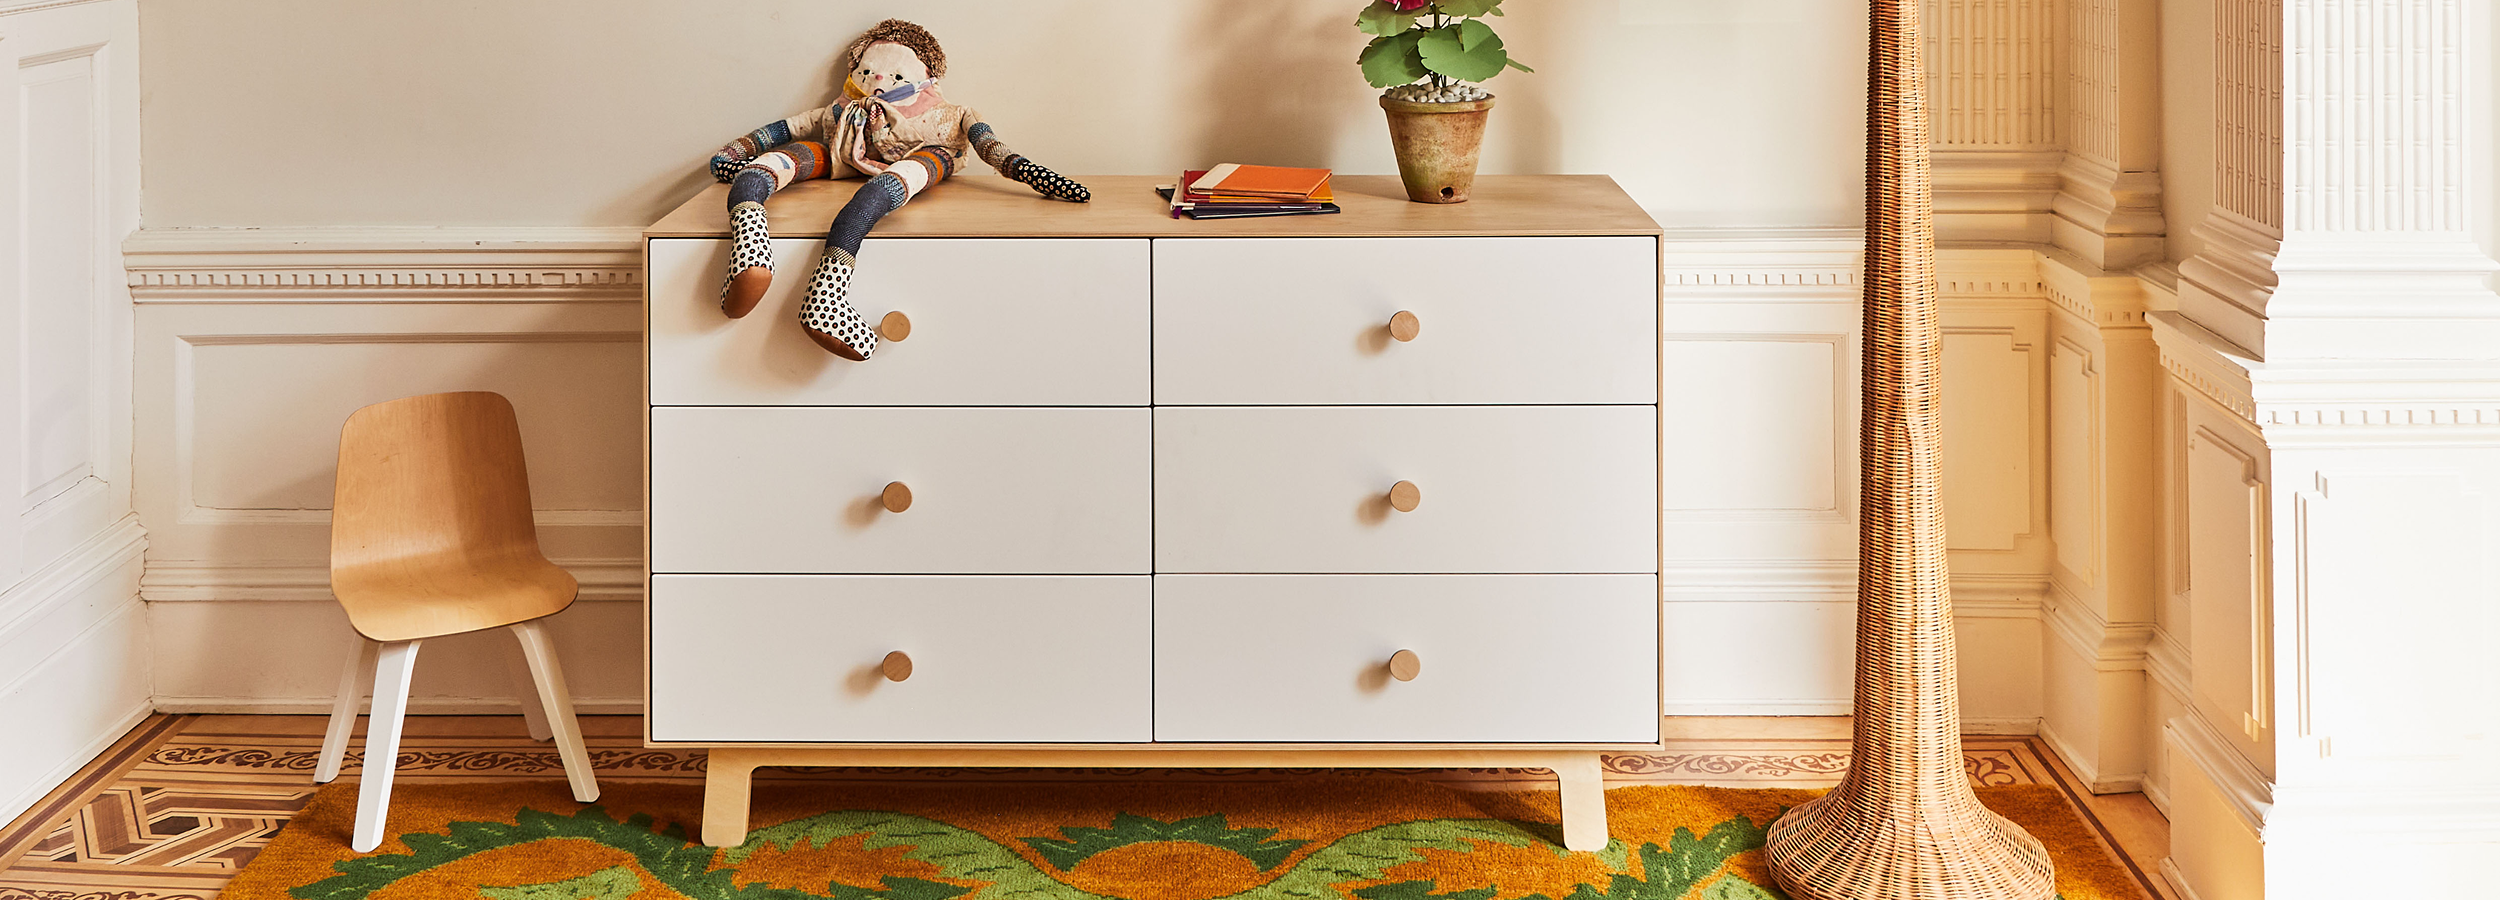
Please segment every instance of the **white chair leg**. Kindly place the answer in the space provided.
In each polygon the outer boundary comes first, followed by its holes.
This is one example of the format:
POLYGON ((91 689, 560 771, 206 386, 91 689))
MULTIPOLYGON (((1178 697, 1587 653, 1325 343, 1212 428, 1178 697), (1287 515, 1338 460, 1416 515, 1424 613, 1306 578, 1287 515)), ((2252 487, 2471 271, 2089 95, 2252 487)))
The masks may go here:
POLYGON ((409 701, 411 676, 421 641, 383 643, 379 649, 371 712, 369 717, 356 820, 351 845, 357 852, 370 852, 381 844, 404 720, 409 701))
POLYGON ((551 642, 539 622, 531 621, 509 626, 520 643, 532 674, 574 796, 581 802, 594 802, 600 793, 572 707, 567 687, 551 642))
POLYGON ((553 736, 546 710, 528 663, 526 651, 516 631, 516 644, 507 648, 506 658, 513 682, 520 696, 522 712, 529 735, 535 741, 550 741, 553 736))
POLYGON ((377 643, 358 634, 355 639, 358 648, 350 653, 342 675, 317 765, 314 782, 328 783, 336 779, 341 770, 344 754, 367 691, 368 680, 374 669, 377 643))

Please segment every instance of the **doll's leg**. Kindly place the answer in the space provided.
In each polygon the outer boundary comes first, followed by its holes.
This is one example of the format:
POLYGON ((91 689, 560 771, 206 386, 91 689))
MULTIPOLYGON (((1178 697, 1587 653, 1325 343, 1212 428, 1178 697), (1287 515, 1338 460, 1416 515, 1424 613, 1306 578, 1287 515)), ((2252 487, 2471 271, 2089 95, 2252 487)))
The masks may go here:
POLYGON ((722 311, 731 318, 741 318, 752 310, 772 283, 773 265, 764 199, 793 182, 826 176, 829 166, 825 146, 819 143, 802 142, 783 145, 745 164, 732 176, 728 202, 732 234, 732 258, 720 298, 722 311))
POLYGON ((954 171, 955 159, 941 147, 918 150, 861 187, 834 220, 827 238, 826 249, 800 310, 804 331, 821 348, 856 362, 868 359, 875 351, 878 337, 847 299, 848 286, 857 266, 857 255, 866 235, 881 218, 954 171))

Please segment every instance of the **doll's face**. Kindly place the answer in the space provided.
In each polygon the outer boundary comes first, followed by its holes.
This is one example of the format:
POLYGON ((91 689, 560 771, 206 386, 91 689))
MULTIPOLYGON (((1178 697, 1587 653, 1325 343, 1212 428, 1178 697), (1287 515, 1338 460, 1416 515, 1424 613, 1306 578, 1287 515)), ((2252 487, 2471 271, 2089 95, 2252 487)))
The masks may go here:
POLYGON ((877 42, 863 51, 858 64, 848 77, 869 95, 874 95, 901 85, 915 83, 929 79, 927 68, 913 51, 901 44, 892 42, 877 42))

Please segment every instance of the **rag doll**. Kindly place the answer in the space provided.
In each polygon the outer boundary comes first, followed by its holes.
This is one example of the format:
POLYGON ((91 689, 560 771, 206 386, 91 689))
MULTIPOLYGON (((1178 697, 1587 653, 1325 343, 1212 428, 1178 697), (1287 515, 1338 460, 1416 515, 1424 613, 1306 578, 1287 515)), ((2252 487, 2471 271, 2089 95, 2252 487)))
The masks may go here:
POLYGON ((1009 150, 974 110, 945 101, 938 84, 947 67, 940 44, 920 26, 890 18, 872 27, 844 51, 845 76, 842 101, 768 124, 724 146, 710 161, 713 177, 729 184, 728 211, 733 233, 732 261, 721 295, 721 309, 733 319, 750 313, 771 283, 773 270, 764 200, 774 192, 803 179, 869 177, 833 221, 822 258, 809 283, 800 316, 805 333, 819 346, 846 359, 865 361, 875 352, 877 335, 845 298, 862 241, 880 218, 954 173, 966 154, 975 154, 1002 174, 1053 200, 1088 202, 1087 188, 1009 150))

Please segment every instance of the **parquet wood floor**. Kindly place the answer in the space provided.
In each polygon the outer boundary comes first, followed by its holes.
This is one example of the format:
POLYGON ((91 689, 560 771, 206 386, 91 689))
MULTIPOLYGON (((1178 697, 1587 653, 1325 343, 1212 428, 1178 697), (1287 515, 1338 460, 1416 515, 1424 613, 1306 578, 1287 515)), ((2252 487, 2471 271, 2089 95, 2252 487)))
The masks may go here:
MULTIPOLYGON (((208 900, 309 800, 324 719, 318 716, 159 716, 149 719, 0 834, 0 900, 208 900)), ((1608 784, 1675 783, 1754 787, 1823 787, 1836 783, 1847 762, 1847 732, 1828 723, 1742 719, 1686 724, 1660 753, 1608 755, 1608 784)), ((2092 798, 2041 743, 2028 737, 1972 735, 1965 738, 1965 765, 1976 784, 2059 784, 2155 897, 2171 900, 2157 878, 2147 878, 2167 841, 2167 824, 2137 795, 2092 798)), ((518 716, 501 717, 412 717, 399 757, 397 777, 411 781, 484 781, 563 778, 554 747, 529 740, 518 716)), ((818 769, 758 772, 758 780, 1030 780, 1167 779, 1290 780, 1311 770, 1088 769, 1081 770, 912 769, 818 769)), ((593 762, 603 780, 700 782, 702 753, 643 748, 636 716, 582 717, 593 762)), ((1543 770, 1380 770, 1377 777, 1419 777, 1463 788, 1553 788, 1543 770)), ((358 773, 361 758, 351 746, 344 782, 358 773)))

